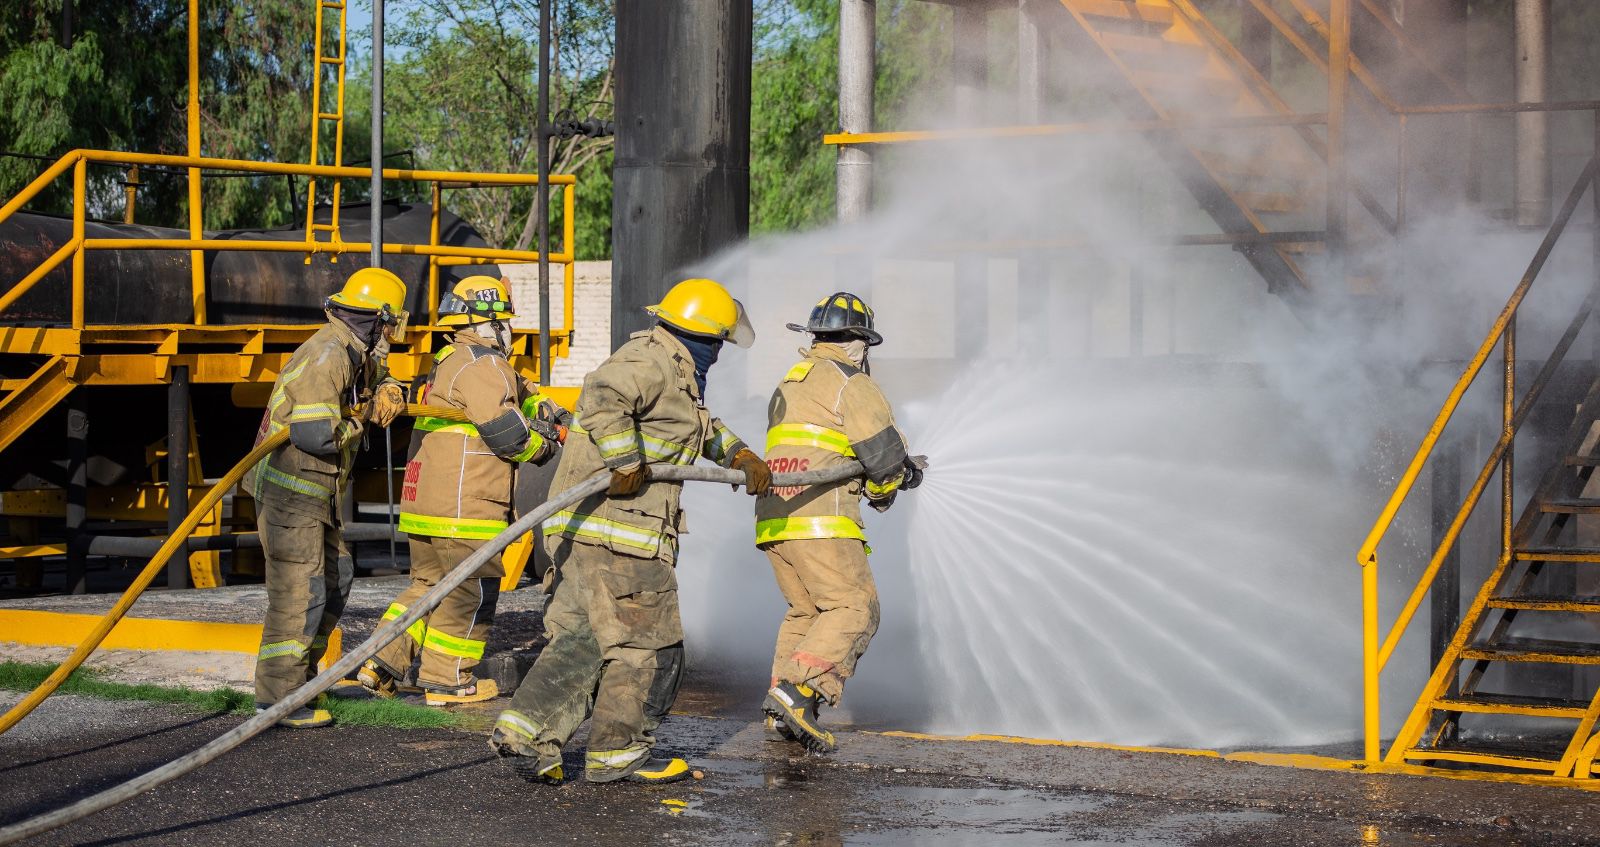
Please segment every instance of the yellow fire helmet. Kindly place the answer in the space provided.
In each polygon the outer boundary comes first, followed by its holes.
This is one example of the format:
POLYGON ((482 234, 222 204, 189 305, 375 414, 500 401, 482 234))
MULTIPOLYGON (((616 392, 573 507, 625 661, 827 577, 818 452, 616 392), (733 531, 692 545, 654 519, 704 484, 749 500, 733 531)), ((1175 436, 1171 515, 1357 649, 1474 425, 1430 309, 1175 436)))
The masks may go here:
POLYGON ((729 341, 740 347, 748 347, 753 343, 755 335, 742 304, 730 295, 724 287, 713 280, 700 278, 684 280, 672 287, 659 304, 645 308, 649 313, 663 322, 688 333, 729 341))
POLYGON ((484 275, 473 275, 458 282, 441 299, 439 310, 439 325, 444 326, 464 326, 496 320, 510 320, 515 314, 506 280, 484 275))
POLYGON ((405 308, 407 290, 403 281, 395 274, 380 267, 369 267, 358 270, 349 277, 342 288, 328 298, 328 302, 348 308, 366 311, 378 312, 389 329, 390 340, 397 342, 402 341, 409 315, 405 308))

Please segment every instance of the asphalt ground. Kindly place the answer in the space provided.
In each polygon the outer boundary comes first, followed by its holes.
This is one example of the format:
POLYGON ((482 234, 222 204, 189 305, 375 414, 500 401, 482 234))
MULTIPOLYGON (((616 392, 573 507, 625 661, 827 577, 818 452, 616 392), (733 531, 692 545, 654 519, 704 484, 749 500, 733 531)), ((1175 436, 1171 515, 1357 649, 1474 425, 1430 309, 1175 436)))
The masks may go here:
MULTIPOLYGON (((671 786, 587 785, 577 778, 557 788, 523 782, 493 759, 482 732, 352 729, 268 732, 206 767, 120 806, 38 838, 39 845, 378 845, 446 844, 967 845, 1101 844, 1158 845, 1511 845, 1600 844, 1600 798, 1591 793, 1547 787, 1291 769, 1182 756, 982 742, 938 742, 844 732, 840 753, 824 758, 764 740, 757 724, 732 718, 674 715, 660 730, 664 749, 689 757, 706 778, 671 786)), ((240 721, 236 716, 199 715, 170 707, 55 697, 0 741, 0 821, 13 822, 115 784, 198 746, 240 721)), ((568 773, 581 773, 581 735, 568 756, 568 773)))

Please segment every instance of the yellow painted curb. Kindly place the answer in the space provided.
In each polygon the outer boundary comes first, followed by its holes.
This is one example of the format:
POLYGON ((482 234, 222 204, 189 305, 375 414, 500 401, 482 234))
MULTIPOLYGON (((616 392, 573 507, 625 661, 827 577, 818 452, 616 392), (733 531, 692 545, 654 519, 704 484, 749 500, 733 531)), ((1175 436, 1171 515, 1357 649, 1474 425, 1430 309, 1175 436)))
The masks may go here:
MULTIPOLYGON (((100 648, 157 651, 179 650, 236 652, 255 655, 261 645, 262 625, 125 617, 108 634, 100 648)), ((30 645, 76 647, 103 616, 29 610, 0 610, 0 640, 30 645)), ((342 632, 337 627, 330 636, 323 666, 338 660, 342 652, 342 632)))
POLYGON ((1458 780, 1558 787, 1600 792, 1600 780, 1549 776, 1545 775, 1469 771, 1435 768, 1411 764, 1377 763, 1308 754, 1244 751, 1224 754, 1213 750, 1151 746, 1122 745, 1100 742, 1058 740, 987 734, 957 736, 901 731, 868 732, 867 734, 924 741, 959 742, 983 742, 1115 751, 1146 754, 1175 755, 1278 767, 1399 775, 1427 776, 1458 780))

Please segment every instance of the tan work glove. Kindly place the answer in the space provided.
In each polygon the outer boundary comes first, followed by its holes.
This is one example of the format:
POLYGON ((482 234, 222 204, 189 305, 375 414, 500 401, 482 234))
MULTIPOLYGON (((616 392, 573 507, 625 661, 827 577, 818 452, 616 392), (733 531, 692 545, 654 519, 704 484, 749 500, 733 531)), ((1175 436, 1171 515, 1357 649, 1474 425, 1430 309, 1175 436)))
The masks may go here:
POLYGON ((645 465, 642 460, 621 468, 613 469, 611 482, 607 492, 609 496, 625 497, 635 494, 642 488, 647 476, 645 465))
POLYGON ((771 471, 767 464, 750 449, 744 448, 734 455, 730 468, 742 471, 745 475, 745 483, 747 492, 752 495, 764 495, 770 490, 772 477, 771 471))
POLYGON ((388 427, 405 409, 407 404, 404 391, 398 383, 386 382, 378 387, 370 403, 370 420, 381 427, 388 427))

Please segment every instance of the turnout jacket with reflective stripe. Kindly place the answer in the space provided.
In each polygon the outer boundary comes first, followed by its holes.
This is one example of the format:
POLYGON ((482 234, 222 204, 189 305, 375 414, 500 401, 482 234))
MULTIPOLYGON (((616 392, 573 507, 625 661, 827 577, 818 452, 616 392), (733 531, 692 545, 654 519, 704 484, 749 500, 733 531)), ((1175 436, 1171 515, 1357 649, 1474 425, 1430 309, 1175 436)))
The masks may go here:
MULTIPOLYGON (((573 427, 562 453, 549 496, 554 497, 601 470, 625 468, 639 461, 648 463, 693 464, 701 455, 725 467, 746 444, 704 408, 694 377, 694 363, 687 348, 662 327, 637 333, 584 379, 573 427)), ((598 494, 552 517, 544 525, 547 546, 553 551, 563 537, 605 547, 616 553, 643 558, 659 557, 674 562, 678 535, 686 530, 679 503, 682 483, 647 481, 636 495, 615 498, 598 494)))
POLYGON ((821 342, 802 352, 804 358, 789 370, 769 401, 769 423, 765 459, 774 473, 791 473, 830 467, 856 458, 866 468, 866 477, 807 487, 776 487, 756 500, 757 544, 808 538, 865 538, 859 498, 882 499, 895 493, 904 478, 907 449, 903 435, 895 425, 890 405, 875 381, 850 361, 841 346, 821 342))
POLYGON ((245 474, 240 487, 261 504, 317 519, 330 524, 334 523, 333 497, 347 481, 364 423, 344 416, 345 410, 365 400, 379 383, 393 381, 376 356, 367 356, 365 344, 342 322, 332 318, 296 350, 275 382, 255 443, 288 428, 291 437, 245 474))
POLYGON ((419 400, 421 404, 458 410, 471 422, 460 422, 428 417, 416 418, 402 490, 399 530, 414 535, 487 540, 507 527, 511 514, 515 463, 525 462, 543 463, 556 449, 529 426, 543 400, 534 385, 515 371, 499 351, 477 333, 463 329, 435 356, 435 365, 419 400))

